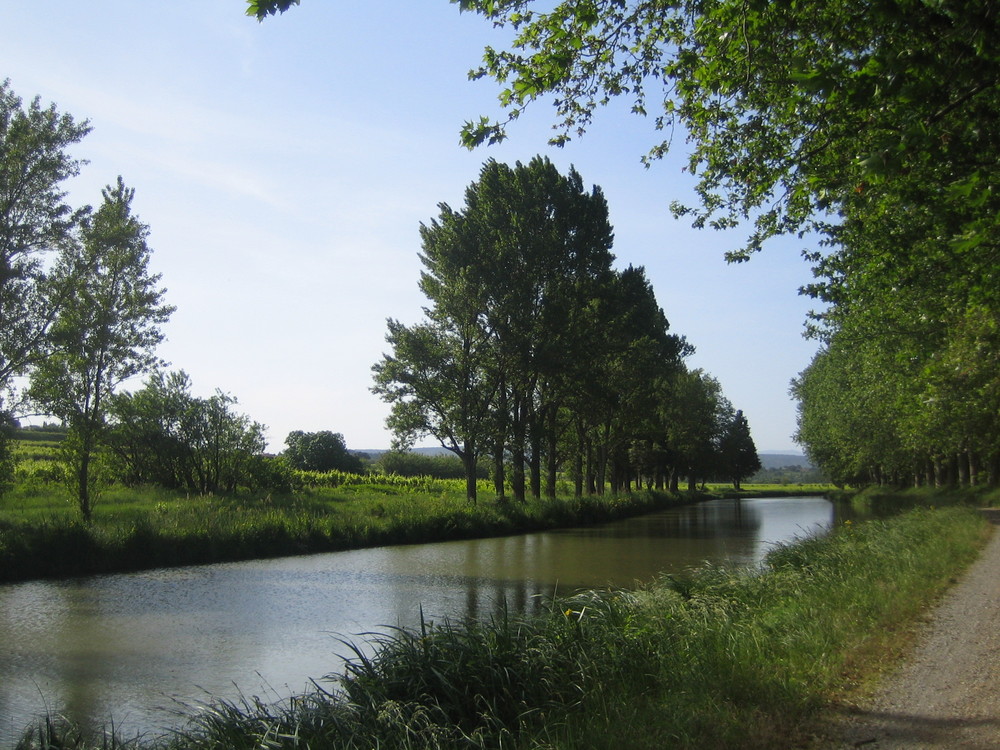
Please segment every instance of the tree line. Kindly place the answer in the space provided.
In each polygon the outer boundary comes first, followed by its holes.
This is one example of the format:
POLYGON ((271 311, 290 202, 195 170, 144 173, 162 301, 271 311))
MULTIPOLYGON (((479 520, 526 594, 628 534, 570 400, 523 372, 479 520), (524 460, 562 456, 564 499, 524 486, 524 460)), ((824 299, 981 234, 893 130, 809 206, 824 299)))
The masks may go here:
MULTIPOLYGON (((817 280, 801 290, 822 303, 808 330, 822 345, 813 363, 791 383, 801 411, 797 437, 815 463, 837 481, 857 483, 996 484, 1000 479, 1000 189, 1000 9, 993 0, 920 0, 769 3, 638 0, 561 0, 556 2, 461 0, 459 10, 476 13, 508 35, 497 47, 489 46, 470 77, 495 81, 502 116, 471 118, 461 130, 467 147, 500 142, 526 109, 546 101, 554 108, 555 146, 581 136, 610 100, 623 97, 637 117, 648 117, 660 133, 642 159, 650 165, 681 142, 688 148, 686 169, 695 177, 697 198, 692 204, 674 203, 671 210, 702 228, 747 227, 742 244, 727 253, 731 261, 746 261, 772 237, 801 237, 817 280)), ((247 13, 260 20, 298 4, 299 0, 247 0, 247 13)))
POLYGON ((401 447, 429 435, 464 461, 469 500, 477 500, 476 468, 484 456, 490 459, 497 498, 555 497, 557 476, 569 474, 577 496, 629 490, 636 482, 676 490, 681 476, 691 485, 719 470, 737 482, 755 472, 760 465, 745 417, 726 400, 717 381, 701 371, 687 369, 682 360, 694 350, 683 337, 672 333, 642 268, 613 269, 613 233, 604 196, 597 186, 588 191, 574 168, 564 176, 545 158, 537 157, 527 164, 506 165, 490 160, 466 191, 461 211, 441 203, 439 216, 420 228, 422 273, 418 285, 429 301, 424 320, 411 326, 389 319, 387 339, 392 351, 373 367, 376 393, 392 405, 387 423, 401 447))
MULTIPOLYGON (((812 364, 792 382, 800 410, 797 437, 815 463, 837 481, 861 484, 996 484, 1000 479, 1000 195, 1000 86, 1000 8, 991 0, 869 2, 865 0, 748 4, 742 0, 660 2, 647 0, 539 3, 462 0, 460 6, 514 32, 508 48, 488 49, 473 76, 497 80, 506 120, 470 120, 463 132, 468 145, 498 141, 524 109, 543 97, 554 103, 560 143, 582 132, 611 97, 627 97, 638 116, 651 116, 665 137, 651 146, 645 158, 655 161, 684 137, 699 199, 695 205, 674 205, 674 212, 701 227, 751 226, 742 245, 730 252, 730 260, 746 260, 774 236, 802 237, 817 280, 802 291, 822 303, 808 330, 822 345, 812 364)), ((259 3, 257 13, 284 9, 289 3, 259 3)))
MULTIPOLYGON (((478 466, 488 457, 498 498, 554 497, 559 475, 571 475, 577 495, 627 490, 638 483, 675 489, 683 476, 690 485, 722 472, 737 484, 759 467, 746 419, 725 399, 717 380, 682 363, 693 348, 672 332, 642 268, 614 269, 608 208, 599 187, 586 191, 576 170, 562 176, 547 159, 537 158, 527 165, 487 162, 458 212, 442 203, 440 216, 421 228, 422 289, 432 303, 425 321, 411 327, 389 320, 390 355, 374 366, 374 391, 393 404, 388 423, 401 447, 430 434, 463 460, 469 498, 475 500, 478 466)), ((0 88, 0 416, 0 486, 13 476, 9 431, 15 413, 31 410, 60 419, 68 431, 59 445, 73 495, 84 518, 91 517, 96 489, 112 479, 129 484, 153 484, 200 493, 231 492, 242 486, 284 486, 282 465, 309 470, 361 468, 338 433, 290 433, 281 466, 264 458, 264 427, 235 410, 236 400, 220 390, 206 399, 192 396, 190 378, 182 371, 168 372, 155 352, 172 311, 157 275, 150 272, 149 228, 133 211, 135 191, 120 178, 104 189, 98 208, 69 206, 62 184, 82 168, 68 153, 89 131, 90 126, 35 100, 26 106, 5 81, 0 88), (145 375, 142 387, 121 393, 122 385, 145 375)))

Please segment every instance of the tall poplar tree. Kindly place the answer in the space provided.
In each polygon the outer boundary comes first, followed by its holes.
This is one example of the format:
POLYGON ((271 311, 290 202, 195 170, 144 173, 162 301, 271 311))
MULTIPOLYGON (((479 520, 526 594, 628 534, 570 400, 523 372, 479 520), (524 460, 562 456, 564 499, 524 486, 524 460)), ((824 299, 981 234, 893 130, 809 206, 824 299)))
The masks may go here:
POLYGON ((376 392, 394 404, 390 424, 398 435, 433 434, 445 447, 464 457, 471 483, 475 467, 474 454, 490 454, 494 457, 497 495, 504 496, 506 463, 510 461, 512 494, 517 501, 526 498, 528 468, 531 464, 532 492, 540 492, 538 476, 544 441, 545 417, 558 399, 554 376, 582 354, 572 338, 585 336, 583 311, 611 279, 612 233, 603 196, 598 188, 587 191, 575 169, 564 177, 547 159, 535 158, 529 164, 510 166, 491 161, 482 168, 479 179, 467 189, 461 212, 442 204, 439 217, 421 229, 423 271, 420 284, 431 303, 426 312, 431 322, 408 328, 390 320, 389 342, 395 350, 376 366, 376 392))
POLYGON ((732 482, 735 489, 740 490, 741 482, 759 471, 762 465, 746 418, 741 410, 736 410, 723 426, 718 447, 719 462, 718 471, 732 482))
POLYGON ((163 338, 160 328, 174 310, 163 302, 164 289, 158 287, 159 275, 151 274, 148 267, 151 251, 147 244, 148 227, 132 213, 133 190, 119 177, 116 184, 103 189, 103 202, 83 229, 79 251, 62 260, 55 273, 68 284, 72 284, 73 294, 59 312, 52 331, 53 352, 38 363, 31 375, 30 396, 47 411, 69 423, 70 430, 65 442, 65 458, 71 470, 73 491, 84 519, 89 519, 92 513, 93 457, 103 435, 109 400, 119 383, 150 370, 158 363, 154 350, 163 338))

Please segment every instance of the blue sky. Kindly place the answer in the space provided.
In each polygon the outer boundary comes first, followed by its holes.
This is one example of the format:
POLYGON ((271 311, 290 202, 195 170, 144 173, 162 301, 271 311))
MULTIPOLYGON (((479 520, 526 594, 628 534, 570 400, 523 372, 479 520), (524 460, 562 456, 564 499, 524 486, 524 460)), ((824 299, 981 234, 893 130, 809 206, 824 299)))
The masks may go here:
POLYGON ((385 319, 416 322, 425 301, 419 291, 418 226, 437 215, 440 201, 460 208, 464 192, 488 157, 511 163, 543 153, 563 170, 574 164, 587 184, 600 185, 609 203, 619 266, 644 265, 674 332, 685 335, 698 351, 688 362, 716 376, 735 407, 745 411, 758 449, 791 449, 796 415, 787 384, 810 361, 817 344, 801 337, 806 312, 814 305, 796 293, 811 277, 799 239, 775 241, 749 263, 727 266, 722 253, 739 243, 739 235, 692 229, 669 215, 670 200, 691 198, 692 178, 682 171, 684 143, 672 157, 645 170, 639 160, 657 136, 650 122, 614 105, 602 112, 589 134, 559 150, 546 145, 552 111, 541 105, 515 123, 505 144, 470 152, 458 145, 463 121, 497 113, 496 84, 466 78, 487 44, 501 45, 500 32, 445 0, 387 0, 363 4, 314 0, 261 24, 244 16, 244 0, 174 0, 168 4, 125 0, 0 0, 0 74, 25 101, 37 95, 92 125, 93 131, 73 152, 89 162, 68 187, 71 202, 97 204, 101 188, 121 175, 136 191, 134 209, 151 230, 153 265, 177 310, 167 327, 161 356, 190 375, 199 396, 220 388, 238 398, 240 410, 267 426, 272 449, 279 450, 291 429, 340 431, 351 448, 388 447, 387 406, 369 392, 372 365, 385 352, 385 319))

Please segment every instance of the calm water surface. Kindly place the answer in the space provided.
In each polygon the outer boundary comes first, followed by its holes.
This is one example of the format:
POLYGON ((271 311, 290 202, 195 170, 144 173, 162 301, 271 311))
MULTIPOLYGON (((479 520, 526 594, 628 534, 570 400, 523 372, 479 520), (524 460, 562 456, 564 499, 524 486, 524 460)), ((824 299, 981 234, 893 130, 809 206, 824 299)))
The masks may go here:
POLYGON ((252 562, 170 569, 52 582, 34 582, 0 586, 0 746, 7 746, 39 712, 59 713, 83 722, 114 723, 129 735, 139 731, 157 733, 177 724, 176 711, 212 697, 237 698, 241 693, 276 700, 308 689, 310 682, 340 669, 339 655, 349 652, 338 639, 364 640, 356 636, 390 625, 415 625, 421 613, 431 621, 490 613, 501 601, 518 610, 538 608, 541 595, 610 585, 628 587, 664 571, 680 571, 707 561, 749 564, 759 561, 773 544, 827 529, 834 521, 834 506, 819 497, 712 501, 599 526, 503 538, 380 548, 252 562))

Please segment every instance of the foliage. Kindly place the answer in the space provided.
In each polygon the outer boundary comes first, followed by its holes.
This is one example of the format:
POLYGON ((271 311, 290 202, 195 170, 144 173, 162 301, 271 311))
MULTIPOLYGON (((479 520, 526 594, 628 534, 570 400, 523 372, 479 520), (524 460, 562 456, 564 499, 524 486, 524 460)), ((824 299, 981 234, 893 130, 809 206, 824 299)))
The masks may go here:
POLYGON ((293 488, 292 492, 243 490, 229 495, 201 495, 149 486, 130 488, 113 485, 106 488, 89 524, 82 523, 66 502, 57 475, 19 481, 0 508, 0 580, 75 575, 329 551, 371 546, 481 537, 608 521, 662 508, 684 501, 681 497, 650 493, 577 500, 565 496, 557 501, 530 501, 518 506, 496 503, 467 504, 464 480, 288 471, 283 475, 293 488))
MULTIPOLYGON (((462 138, 468 146, 504 140, 508 126, 537 100, 549 100, 555 108, 557 146, 585 132, 601 108, 619 97, 664 134, 647 150, 646 162, 660 158, 679 141, 688 146, 688 171, 697 178, 695 205, 673 205, 675 215, 691 217, 695 226, 723 229, 749 224, 746 240, 727 255, 730 260, 746 260, 776 235, 808 236, 816 281, 802 290, 822 302, 810 329, 829 346, 795 384, 804 409, 800 438, 830 475, 861 482, 1000 483, 997 334, 1000 329, 1000 286, 996 282, 1000 243, 1000 132, 994 125, 1000 113, 1000 11, 993 0, 870 2, 863 0, 749 4, 743 0, 606 0, 539 2, 532 0, 458 0, 461 10, 474 11, 507 32, 507 48, 488 47, 473 77, 495 79, 506 119, 481 118, 465 125, 462 138), (843 361, 848 350, 852 375, 836 379, 822 360, 843 361), (845 403, 844 415, 835 414, 837 398, 845 403)), ((253 2, 258 18, 289 8, 285 2, 253 2)), ((641 453, 666 455, 669 449, 647 436, 641 453)))
POLYGON ((761 462, 751 435, 748 423, 742 411, 737 410, 723 427, 722 433, 719 439, 718 452, 719 461, 718 470, 720 474, 725 475, 732 481, 735 489, 740 489, 740 483, 757 472, 761 467, 761 462))
POLYGON ((23 442, 27 441, 36 442, 57 442, 63 439, 69 429, 57 424, 47 422, 42 425, 33 425, 23 426, 19 428, 16 434, 16 440, 23 442))
POLYGON ((747 480, 752 484, 760 484, 784 486, 789 485, 830 485, 829 478, 820 470, 813 467, 806 467, 794 465, 771 468, 761 468, 747 480))
POLYGON ((247 0, 247 6, 246 15, 254 17, 261 21, 268 16, 283 12, 287 10, 293 5, 298 5, 301 0, 247 0))
MULTIPOLYGON (((754 229, 729 259, 745 260, 772 236, 809 233, 819 246, 809 255, 817 280, 804 290, 826 305, 811 329, 829 345, 799 381, 795 392, 804 398, 801 440, 834 476, 855 481, 885 482, 946 481, 1000 481, 1000 457, 996 448, 998 371, 993 360, 1000 302, 994 277, 1000 244, 999 137, 993 124, 1000 109, 999 11, 990 0, 886 3, 839 0, 835 2, 749 5, 739 0, 666 4, 653 0, 538 3, 527 1, 464 0, 461 4, 514 31, 509 49, 488 49, 476 76, 493 78, 505 86, 499 98, 511 121, 535 100, 552 95, 560 131, 553 141, 560 144, 585 130, 602 105, 624 96, 640 116, 650 112, 668 136, 650 149, 647 159, 663 156, 679 133, 690 146, 688 168, 698 179, 699 206, 674 206, 675 213, 692 217, 695 225, 725 228, 751 221, 754 229), (820 377, 821 360, 847 357, 853 375, 820 377), (844 415, 835 414, 837 400, 845 403, 844 415), (823 390, 823 403, 807 403, 823 390)), ((502 140, 506 124, 483 119, 464 128, 468 144, 502 140)))
POLYGON ((26 107, 11 89, 8 80, 0 83, 0 400, 6 398, 10 407, 9 391, 14 376, 23 374, 26 368, 40 357, 54 314, 69 297, 69 290, 49 278, 43 259, 45 255, 58 254, 72 247, 74 230, 85 211, 74 211, 65 203, 62 182, 78 174, 81 162, 70 157, 68 150, 89 132, 89 125, 57 111, 54 104, 44 108, 37 97, 26 107))
POLYGON ((156 484, 172 489, 183 489, 197 493, 233 492, 239 487, 253 486, 269 477, 281 487, 291 481, 279 467, 261 465, 261 454, 265 446, 263 426, 234 411, 237 399, 218 390, 207 399, 192 396, 190 379, 183 371, 169 373, 156 372, 147 379, 143 388, 133 393, 124 393, 115 397, 110 408, 112 425, 108 440, 121 480, 129 486, 156 484))
POLYGON ((15 455, 13 447, 13 440, 16 430, 16 424, 10 415, 2 409, 3 405, 0 401, 0 500, 13 484, 16 466, 15 455))
POLYGON ((119 384, 156 366, 155 348, 163 338, 159 328, 174 310, 161 302, 165 290, 156 288, 160 277, 149 273, 148 267, 151 251, 146 242, 149 230, 132 212, 133 189, 127 188, 120 176, 116 185, 103 189, 104 203, 83 226, 81 246, 63 258, 55 273, 73 293, 59 312, 51 333, 53 349, 32 371, 29 394, 43 409, 70 424, 70 434, 63 447, 74 483, 74 493, 84 519, 91 518, 92 486, 91 460, 103 438, 108 402, 119 384))
MULTIPOLYGON (((408 327, 390 319, 387 339, 393 350, 374 366, 376 392, 393 405, 388 423, 402 448, 429 434, 464 461, 471 499, 475 498, 474 474, 481 456, 492 458, 495 495, 505 498, 508 486, 517 502, 532 497, 545 496, 554 497, 558 473, 572 465, 577 495, 621 491, 637 479, 638 467, 629 461, 629 442, 648 438, 650 416, 669 395, 672 381, 683 376, 682 358, 693 350, 682 337, 674 335, 642 268, 612 269, 612 234, 606 202, 597 186, 587 192, 577 171, 562 176, 547 159, 537 157, 528 164, 506 165, 486 162, 477 181, 468 187, 461 212, 442 204, 439 217, 421 229, 423 271, 419 287, 431 301, 426 322, 408 327)), ((707 429, 715 430, 714 414, 700 414, 707 429)))
MULTIPOLYGON (((726 226, 755 216, 755 230, 739 257, 758 248, 767 237, 808 229, 828 231, 827 216, 890 199, 896 202, 917 185, 926 208, 933 196, 937 211, 957 216, 950 235, 975 244, 996 236, 994 198, 979 191, 994 182, 996 135, 981 125, 993 119, 998 101, 995 86, 1000 58, 996 44, 997 12, 990 0, 892 3, 841 0, 825 3, 747 5, 739 1, 661 3, 656 0, 561 2, 546 6, 527 0, 461 0, 460 5, 514 31, 509 50, 486 49, 483 65, 473 73, 505 85, 498 99, 512 121, 532 102, 552 94, 560 133, 552 139, 559 144, 587 128, 599 107, 624 96, 638 115, 650 113, 667 138, 651 148, 649 157, 660 157, 670 146, 675 129, 684 128, 691 149, 690 171, 699 176, 700 209, 695 212, 696 224, 726 226), (968 205, 974 193, 980 205, 968 205)), ((471 144, 504 139, 504 124, 484 120, 466 125, 465 138, 471 144)))
POLYGON ((342 434, 325 431, 306 433, 302 431, 292 431, 285 440, 287 448, 283 454, 293 469, 321 472, 335 470, 346 472, 359 472, 362 467, 362 460, 348 451, 342 434))
MULTIPOLYGON (((380 455, 374 463, 374 469, 383 474, 409 477, 426 476, 442 479, 461 479, 465 477, 465 466, 456 456, 442 455, 426 455, 414 452, 389 451, 380 455)), ((481 460, 476 468, 476 477, 481 480, 488 478, 488 469, 481 460)))

